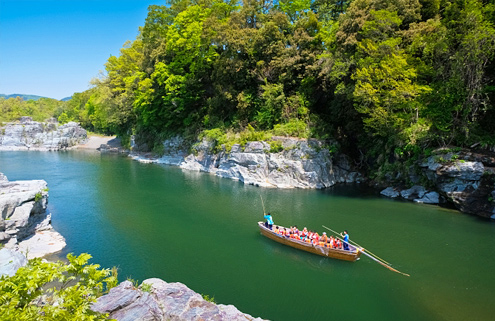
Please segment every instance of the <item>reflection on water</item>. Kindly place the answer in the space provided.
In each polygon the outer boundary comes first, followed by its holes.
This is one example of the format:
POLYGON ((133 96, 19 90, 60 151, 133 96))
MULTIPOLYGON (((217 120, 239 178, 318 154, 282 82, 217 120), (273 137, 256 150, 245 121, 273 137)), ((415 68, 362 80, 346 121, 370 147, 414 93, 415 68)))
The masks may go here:
POLYGON ((0 170, 11 179, 45 179, 50 189, 49 207, 55 228, 67 239, 68 248, 61 254, 88 252, 104 267, 119 266, 121 279, 128 277, 141 280, 152 277, 182 282, 198 292, 214 296, 217 302, 236 305, 243 312, 274 320, 313 320, 317 319, 378 320, 492 320, 495 310, 492 300, 495 281, 491 276, 495 270, 495 224, 453 211, 430 206, 394 201, 377 196, 376 191, 360 186, 341 186, 320 191, 263 189, 202 173, 183 171, 174 167, 137 163, 125 157, 88 152, 73 151, 57 153, 25 152, 0 152, 0 170), (391 272, 365 257, 356 262, 347 262, 324 258, 276 243, 260 235, 257 224, 262 218, 261 193, 268 211, 272 213, 276 224, 305 226, 321 233, 324 225, 338 231, 348 230, 352 239, 393 264, 395 268, 410 274, 410 278, 391 272))

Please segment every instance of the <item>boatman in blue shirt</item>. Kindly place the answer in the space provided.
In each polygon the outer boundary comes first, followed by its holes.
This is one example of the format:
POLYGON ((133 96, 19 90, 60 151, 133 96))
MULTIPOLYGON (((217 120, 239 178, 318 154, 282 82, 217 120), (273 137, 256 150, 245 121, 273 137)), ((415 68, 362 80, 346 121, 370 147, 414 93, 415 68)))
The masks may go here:
POLYGON ((273 219, 270 213, 266 213, 268 214, 264 214, 264 218, 266 219, 265 223, 265 227, 270 228, 268 229, 272 230, 273 223, 274 225, 273 219))
POLYGON ((349 235, 347 231, 348 230, 344 230, 343 235, 341 234, 343 237, 344 238, 343 247, 344 250, 349 250, 349 235))

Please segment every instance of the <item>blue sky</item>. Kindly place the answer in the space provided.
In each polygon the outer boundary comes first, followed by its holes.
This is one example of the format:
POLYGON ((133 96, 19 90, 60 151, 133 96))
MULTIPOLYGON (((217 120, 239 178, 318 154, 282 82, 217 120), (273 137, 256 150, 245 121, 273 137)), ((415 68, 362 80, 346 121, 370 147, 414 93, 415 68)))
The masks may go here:
POLYGON ((12 0, 0 0, 0 94, 31 94, 60 99, 71 95, 75 92, 81 92, 89 88, 91 79, 97 77, 110 55, 118 55, 125 41, 136 39, 139 26, 143 26, 149 5, 153 4, 164 5, 164 0, 12 0))

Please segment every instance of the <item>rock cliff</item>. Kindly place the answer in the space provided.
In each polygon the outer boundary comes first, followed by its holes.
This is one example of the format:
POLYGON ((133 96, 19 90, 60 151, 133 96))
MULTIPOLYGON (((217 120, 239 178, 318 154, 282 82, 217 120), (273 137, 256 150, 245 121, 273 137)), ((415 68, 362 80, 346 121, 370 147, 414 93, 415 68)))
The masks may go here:
MULTIPOLYGON (((437 204, 447 203, 453 205, 462 212, 473 214, 483 217, 495 219, 495 156, 487 153, 477 153, 470 151, 460 151, 454 152, 446 150, 437 150, 435 155, 431 156, 419 163, 420 172, 430 189, 416 185, 409 189, 403 189, 390 187, 382 191, 381 194, 390 197, 400 197, 418 202, 437 204)), ((417 181, 416 177, 410 177, 411 181, 417 181)))
POLYGON ((55 122, 47 122, 43 123, 32 121, 31 117, 22 117, 19 122, 5 124, 4 126, 0 127, 0 150, 63 150, 84 142, 87 138, 87 132, 75 122, 70 122, 61 126, 55 122))
POLYGON ((208 172, 223 177, 241 181, 247 184, 266 187, 289 188, 313 188, 320 189, 332 186, 338 183, 347 183, 360 182, 362 178, 361 174, 354 170, 348 158, 342 154, 332 154, 322 141, 314 140, 304 140, 292 138, 277 137, 273 138, 280 142, 282 151, 276 152, 270 152, 271 147, 268 143, 256 141, 247 143, 243 146, 237 144, 233 145, 230 151, 224 150, 218 153, 213 153, 213 144, 205 139, 193 147, 193 153, 188 153, 187 149, 183 147, 183 140, 177 137, 164 141, 164 148, 165 154, 160 158, 149 159, 139 154, 130 154, 134 159, 144 162, 154 162, 179 166, 184 169, 208 172))
POLYGON ((48 195, 47 183, 43 180, 19 181, 8 181, 5 175, 0 173, 0 243, 6 248, 20 251, 26 254, 28 258, 41 257, 47 254, 56 252, 62 249, 65 245, 65 240, 60 234, 53 230, 51 223, 51 215, 46 211, 48 195))
POLYGON ((262 320, 243 313, 233 306, 229 305, 215 304, 205 300, 201 295, 193 291, 183 284, 179 283, 168 283, 160 279, 153 278, 143 281, 139 288, 134 287, 130 281, 125 281, 115 288, 111 289, 109 293, 99 298, 97 302, 92 306, 92 310, 97 312, 108 313, 110 318, 122 321, 147 320, 151 321, 156 320, 175 320, 179 321, 200 320, 227 320, 232 321, 239 320, 262 320))

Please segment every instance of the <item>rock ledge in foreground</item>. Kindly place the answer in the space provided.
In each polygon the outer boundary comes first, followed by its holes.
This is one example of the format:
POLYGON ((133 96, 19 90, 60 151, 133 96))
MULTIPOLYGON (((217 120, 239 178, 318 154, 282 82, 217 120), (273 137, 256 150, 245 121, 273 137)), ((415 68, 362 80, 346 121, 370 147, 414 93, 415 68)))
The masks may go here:
POLYGON ((200 320, 251 320, 262 321, 262 319, 253 317, 247 314, 242 313, 235 307, 231 305, 214 304, 203 299, 201 295, 193 291, 181 283, 169 283, 157 278, 152 278, 144 281, 139 288, 134 287, 130 281, 124 281, 118 286, 114 288, 106 295, 99 298, 97 302, 93 304, 92 310, 103 313, 110 313, 109 317, 120 321, 143 320, 175 320, 179 321, 200 320), (142 289, 149 289, 149 292, 142 289))

